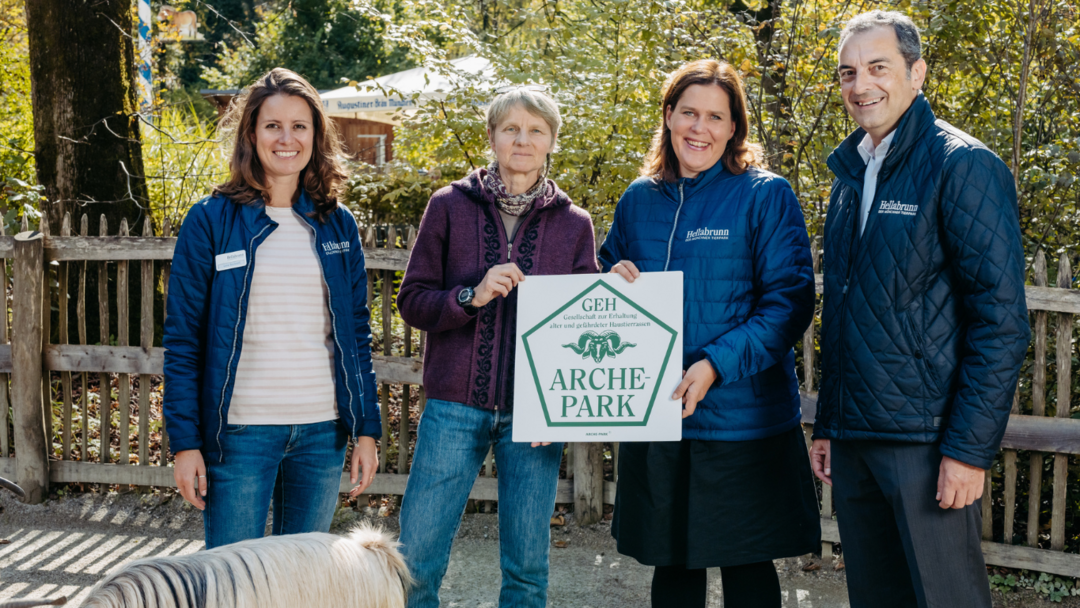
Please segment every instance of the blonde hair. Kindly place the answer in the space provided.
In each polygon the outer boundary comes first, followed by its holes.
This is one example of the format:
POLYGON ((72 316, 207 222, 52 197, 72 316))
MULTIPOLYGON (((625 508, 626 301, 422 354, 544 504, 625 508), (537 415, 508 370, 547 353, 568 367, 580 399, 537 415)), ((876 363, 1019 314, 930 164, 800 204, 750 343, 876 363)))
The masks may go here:
POLYGON ((487 127, 490 132, 494 132, 497 126, 506 116, 509 111, 516 106, 520 106, 530 113, 544 120, 552 131, 552 144, 554 145, 562 123, 561 117, 557 104, 547 93, 532 86, 517 86, 498 95, 487 108, 487 127))

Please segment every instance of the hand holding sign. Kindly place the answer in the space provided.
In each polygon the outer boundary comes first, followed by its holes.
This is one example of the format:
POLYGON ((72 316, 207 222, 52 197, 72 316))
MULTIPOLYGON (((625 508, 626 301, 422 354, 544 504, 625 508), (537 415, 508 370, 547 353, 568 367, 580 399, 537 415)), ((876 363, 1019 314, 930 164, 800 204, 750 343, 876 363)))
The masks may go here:
POLYGON ((472 305, 479 308, 484 306, 498 295, 507 297, 512 289, 525 280, 525 276, 514 262, 495 266, 488 270, 481 282, 475 289, 472 305))
POLYGON ((640 275, 640 271, 636 267, 634 263, 628 260, 621 260, 620 262, 611 268, 610 273, 618 274, 631 283, 640 275))

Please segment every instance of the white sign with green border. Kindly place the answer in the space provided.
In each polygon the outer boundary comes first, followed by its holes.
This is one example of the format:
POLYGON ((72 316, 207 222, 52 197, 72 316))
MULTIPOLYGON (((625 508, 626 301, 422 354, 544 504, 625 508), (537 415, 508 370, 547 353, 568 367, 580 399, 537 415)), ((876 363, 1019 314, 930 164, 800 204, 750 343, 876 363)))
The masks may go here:
POLYGON ((644 273, 632 284, 615 274, 591 275, 531 276, 518 285, 517 338, 515 370, 513 440, 517 442, 558 441, 589 442, 628 441, 676 441, 681 439, 681 402, 670 400, 682 377, 683 277, 681 272, 644 273))

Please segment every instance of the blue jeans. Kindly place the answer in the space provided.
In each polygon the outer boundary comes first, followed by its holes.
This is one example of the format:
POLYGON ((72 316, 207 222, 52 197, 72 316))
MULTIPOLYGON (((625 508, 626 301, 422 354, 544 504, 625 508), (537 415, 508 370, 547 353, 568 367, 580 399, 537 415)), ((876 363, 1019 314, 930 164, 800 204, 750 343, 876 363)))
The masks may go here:
POLYGON ((498 507, 502 580, 499 607, 542 608, 546 606, 550 536, 550 518, 554 509, 563 444, 534 448, 527 443, 511 442, 512 418, 511 413, 479 409, 448 401, 429 400, 420 423, 413 461, 400 516, 402 549, 416 583, 409 595, 408 608, 438 608, 439 590, 448 565, 452 545, 469 495, 489 448, 493 445, 498 477, 498 507))
POLYGON ((299 425, 226 425, 221 436, 223 463, 211 458, 207 462, 207 486, 206 507, 203 513, 206 549, 212 548, 244 540, 263 537, 269 506, 273 505, 273 535, 329 531, 338 495, 348 436, 336 421, 299 425))

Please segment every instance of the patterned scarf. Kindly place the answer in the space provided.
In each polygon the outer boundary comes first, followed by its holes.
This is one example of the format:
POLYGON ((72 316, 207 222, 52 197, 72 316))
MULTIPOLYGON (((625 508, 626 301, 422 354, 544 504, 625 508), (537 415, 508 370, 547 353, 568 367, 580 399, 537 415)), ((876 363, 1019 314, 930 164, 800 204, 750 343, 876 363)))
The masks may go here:
POLYGON ((548 190, 548 181, 546 177, 546 171, 542 171, 536 184, 523 194, 511 195, 501 177, 497 160, 493 161, 482 181, 483 186, 495 196, 497 209, 510 215, 519 217, 530 211, 535 201, 548 190))

